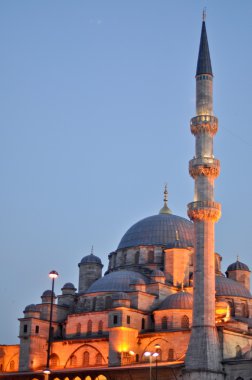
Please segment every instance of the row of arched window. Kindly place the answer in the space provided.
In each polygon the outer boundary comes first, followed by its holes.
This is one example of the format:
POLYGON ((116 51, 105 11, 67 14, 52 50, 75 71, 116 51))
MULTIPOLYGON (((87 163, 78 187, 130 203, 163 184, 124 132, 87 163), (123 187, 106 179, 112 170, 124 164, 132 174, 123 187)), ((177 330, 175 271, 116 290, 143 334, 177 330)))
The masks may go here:
MULTIPOLYGON (((77 358, 77 356, 75 354, 71 355, 67 366, 70 367, 75 367, 80 366, 87 367, 93 365, 94 365, 98 366, 103 364, 103 361, 102 354, 98 352, 95 356, 95 358, 94 362, 91 363, 90 360, 90 354, 88 351, 84 351, 82 355, 81 362, 82 363, 78 363, 77 358)), ((59 359, 58 355, 54 353, 54 354, 51 355, 50 361, 50 365, 52 368, 56 368, 59 367, 59 359)))
MULTIPOLYGON (((93 331, 93 324, 92 320, 88 320, 87 324, 86 333, 87 335, 91 335, 93 331)), ((103 332, 103 322, 101 319, 98 323, 98 331, 97 331, 100 336, 103 332)), ((81 323, 77 323, 76 328, 76 334, 77 336, 81 335, 81 323)))
MULTIPOLYGON (((172 317, 168 317, 164 316, 161 320, 161 328, 162 330, 166 330, 173 327, 173 321, 172 317)), ((188 329, 190 325, 189 318, 187 315, 183 315, 181 318, 180 326, 184 329, 188 329)))

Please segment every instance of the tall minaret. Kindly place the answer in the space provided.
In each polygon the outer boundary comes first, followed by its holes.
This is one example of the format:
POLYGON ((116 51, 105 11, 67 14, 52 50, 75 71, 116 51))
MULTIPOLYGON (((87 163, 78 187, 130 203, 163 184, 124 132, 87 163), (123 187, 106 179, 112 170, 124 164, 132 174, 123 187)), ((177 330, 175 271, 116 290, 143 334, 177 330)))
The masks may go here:
POLYGON ((185 379, 196 380, 218 380, 223 379, 221 364, 221 355, 219 341, 215 321, 215 269, 214 246, 215 241, 214 232, 215 223, 221 217, 221 204, 214 202, 214 180, 219 175, 220 165, 218 160, 213 157, 213 138, 218 129, 218 120, 213 114, 213 98, 212 94, 213 76, 205 23, 205 13, 203 18, 196 74, 196 116, 191 119, 191 131, 196 140, 195 157, 189 162, 189 171, 195 182, 194 201, 188 205, 188 215, 194 223, 195 233, 194 278, 194 298, 192 330, 185 362, 185 379))

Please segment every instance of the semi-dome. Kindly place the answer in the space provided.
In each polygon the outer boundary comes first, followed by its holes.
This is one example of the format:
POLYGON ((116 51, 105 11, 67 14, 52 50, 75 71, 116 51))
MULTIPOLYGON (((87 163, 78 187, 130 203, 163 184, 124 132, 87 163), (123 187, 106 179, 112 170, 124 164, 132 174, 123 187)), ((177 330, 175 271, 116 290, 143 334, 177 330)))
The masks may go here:
POLYGON ((229 265, 227 269, 227 272, 232 271, 238 270, 249 271, 250 273, 249 267, 245 264, 241 262, 237 259, 237 261, 229 265))
POLYGON ((192 309, 193 305, 193 297, 190 293, 186 292, 180 292, 168 296, 165 299, 161 304, 158 310, 175 309, 192 309))
POLYGON ((248 298, 252 298, 251 294, 248 289, 247 289, 240 283, 236 281, 226 277, 222 276, 216 276, 216 295, 219 296, 231 296, 248 298))
POLYGON ((194 232, 193 223, 182 217, 168 213, 163 213, 151 216, 141 220, 128 229, 128 230, 122 238, 119 244, 118 249, 134 247, 142 245, 149 246, 162 246, 170 248, 177 246, 179 241, 179 247, 193 247, 194 237, 194 232))
POLYGON ((65 283, 62 288, 62 290, 65 289, 70 289, 75 290, 76 289, 73 283, 69 282, 67 283, 65 283))
MULTIPOLYGON (((41 297, 51 297, 52 293, 52 290, 45 290, 42 295, 41 297)), ((54 298, 55 297, 55 293, 53 293, 54 298)))
POLYGON ((81 263, 80 261, 79 265, 84 264, 89 264, 91 263, 98 264, 102 265, 101 259, 92 253, 82 258, 81 263))
POLYGON ((148 282, 147 278, 138 272, 122 270, 123 271, 117 271, 111 272, 93 283, 85 293, 103 292, 114 291, 120 292, 131 291, 130 284, 138 279, 144 280, 144 284, 148 282))
POLYGON ((37 311, 36 306, 35 304, 30 304, 26 306, 24 310, 24 312, 36 312, 37 311))
POLYGON ((152 277, 164 277, 164 272, 160 270, 156 269, 157 270, 153 270, 150 275, 152 277))

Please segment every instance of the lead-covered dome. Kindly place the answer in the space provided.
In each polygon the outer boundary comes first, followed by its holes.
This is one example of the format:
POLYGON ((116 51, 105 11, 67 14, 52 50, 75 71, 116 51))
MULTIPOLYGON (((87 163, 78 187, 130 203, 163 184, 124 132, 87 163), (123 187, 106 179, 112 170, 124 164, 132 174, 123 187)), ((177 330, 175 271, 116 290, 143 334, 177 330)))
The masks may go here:
POLYGON ((168 296, 164 300, 159 307, 159 310, 176 309, 192 309, 193 305, 193 297, 190 293, 184 292, 180 292, 168 296))
POLYGON ((81 263, 80 261, 79 265, 86 264, 98 264, 102 265, 101 259, 92 253, 82 258, 81 263))
POLYGON ((219 296, 231 296, 248 298, 252 298, 251 294, 248 289, 247 289, 240 283, 236 281, 226 277, 222 276, 216 276, 216 295, 219 296))
POLYGON ((178 242, 180 247, 193 247, 194 237, 194 232, 193 223, 182 217, 174 215, 170 213, 162 213, 160 214, 151 216, 141 220, 128 229, 128 230, 122 238, 119 244, 118 249, 134 247, 142 245, 151 246, 163 246, 169 248, 176 247, 178 242))
POLYGON ((231 271, 240 270, 245 271, 249 271, 250 273, 249 267, 245 264, 241 262, 238 259, 237 261, 229 265, 227 269, 227 272, 231 271))
POLYGON ((146 283, 148 282, 147 278, 138 272, 122 270, 118 271, 111 272, 93 283, 85 293, 104 292, 108 292, 112 291, 119 292, 126 292, 132 290, 130 284, 134 283, 139 279, 146 283))

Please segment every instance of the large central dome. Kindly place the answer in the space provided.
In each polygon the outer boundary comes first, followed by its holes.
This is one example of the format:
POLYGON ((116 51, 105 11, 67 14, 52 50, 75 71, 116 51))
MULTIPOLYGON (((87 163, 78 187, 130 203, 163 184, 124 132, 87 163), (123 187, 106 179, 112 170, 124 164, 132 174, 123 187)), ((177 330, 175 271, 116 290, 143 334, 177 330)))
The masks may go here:
POLYGON ((193 223, 186 219, 169 213, 163 213, 151 216, 141 220, 132 226, 125 234, 122 238, 119 244, 118 249, 134 247, 142 245, 149 246, 165 246, 169 247, 178 246, 178 242, 180 247, 193 247, 194 243, 194 232, 193 223))

